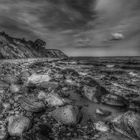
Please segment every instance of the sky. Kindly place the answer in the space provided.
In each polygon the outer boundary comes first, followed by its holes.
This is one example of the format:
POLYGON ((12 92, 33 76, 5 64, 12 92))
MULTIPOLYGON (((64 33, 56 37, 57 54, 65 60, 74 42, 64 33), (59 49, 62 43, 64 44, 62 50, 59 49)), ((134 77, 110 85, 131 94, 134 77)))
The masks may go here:
POLYGON ((24 38, 28 40, 35 40, 39 38, 47 42, 47 48, 56 49, 60 49, 65 53, 70 56, 140 56, 140 0, 21 0, 0 0, 0 31, 4 31, 9 34, 15 37, 24 38), (111 40, 114 33, 119 33, 123 35, 124 38, 121 40, 111 40))

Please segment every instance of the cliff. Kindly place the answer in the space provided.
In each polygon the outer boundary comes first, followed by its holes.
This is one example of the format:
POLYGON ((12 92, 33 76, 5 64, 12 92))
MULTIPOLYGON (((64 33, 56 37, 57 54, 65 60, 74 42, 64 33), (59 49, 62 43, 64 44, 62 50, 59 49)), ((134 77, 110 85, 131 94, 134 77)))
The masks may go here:
POLYGON ((37 39, 35 42, 31 41, 27 41, 23 38, 24 39, 16 38, 12 37, 8 35, 3 32, 0 32, 0 59, 12 59, 29 58, 39 58, 43 57, 54 58, 67 58, 67 57, 62 51, 54 49, 46 49, 46 42, 42 41, 43 40, 37 39))

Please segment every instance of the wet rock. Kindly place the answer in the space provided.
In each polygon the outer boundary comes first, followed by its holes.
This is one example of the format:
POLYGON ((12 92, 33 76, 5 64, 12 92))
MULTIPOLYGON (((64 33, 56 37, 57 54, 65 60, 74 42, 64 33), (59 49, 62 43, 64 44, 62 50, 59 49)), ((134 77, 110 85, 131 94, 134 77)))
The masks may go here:
POLYGON ((44 82, 47 82, 51 80, 51 77, 47 74, 41 74, 43 75, 39 74, 33 74, 29 77, 28 78, 28 83, 37 84, 44 82))
POLYGON ((27 117, 21 116, 11 116, 10 118, 9 116, 8 123, 8 131, 11 137, 12 136, 22 136, 23 132, 29 129, 30 125, 30 121, 27 117))
POLYGON ((82 95, 84 96, 91 101, 96 102, 98 102, 98 99, 96 97, 96 87, 90 87, 85 85, 82 90, 82 95))
POLYGON ((0 91, 0 95, 3 95, 5 91, 5 90, 1 88, 0 91))
POLYGON ((94 103, 100 102, 101 96, 104 95, 104 90, 99 86, 92 87, 90 86, 84 85, 82 89, 82 95, 84 96, 91 101, 96 102, 94 103))
POLYGON ((109 127, 103 122, 99 121, 100 122, 94 123, 94 125, 96 130, 101 132, 105 132, 109 131, 109 127))
POLYGON ((117 95, 109 94, 102 96, 101 101, 102 103, 113 106, 123 107, 128 105, 128 101, 122 97, 117 95))
POLYGON ((22 82, 26 82, 28 79, 29 76, 30 78, 30 72, 26 71, 22 72, 20 75, 20 79, 22 82))
POLYGON ((108 68, 112 68, 116 66, 112 64, 113 65, 109 64, 105 66, 108 68))
POLYGON ((74 86, 78 84, 73 80, 71 79, 66 79, 65 82, 67 85, 74 85, 74 86))
POLYGON ((89 77, 85 77, 81 82, 82 86, 83 84, 82 91, 82 95, 84 96, 91 101, 96 102, 100 102, 102 96, 108 94, 109 92, 97 82, 93 79, 89 77))
POLYGON ((11 107, 12 106, 8 103, 4 103, 2 104, 4 108, 4 111, 8 111, 11 107))
POLYGON ((45 100, 46 96, 46 93, 43 91, 39 91, 37 98, 40 100, 45 100))
POLYGON ((96 110, 96 114, 102 116, 106 117, 111 115, 111 112, 106 110, 100 109, 101 108, 97 109, 96 110))
POLYGON ((69 100, 66 100, 60 97, 58 94, 54 93, 50 93, 46 95, 45 100, 49 106, 53 107, 54 106, 61 106, 67 103, 71 103, 70 102, 69 100))
POLYGON ((128 73, 130 74, 128 75, 135 77, 139 76, 137 75, 139 74, 135 73, 133 71, 128 73))
POLYGON ((57 88, 59 86, 57 82, 43 82, 38 85, 38 86, 45 89, 53 89, 53 90, 57 88))
POLYGON ((63 107, 58 108, 50 113, 50 114, 53 118, 59 122, 62 122, 64 124, 75 124, 79 121, 80 117, 82 117, 80 112, 78 108, 72 106, 72 105, 68 105, 63 107))
POLYGON ((65 78, 70 76, 71 77, 78 77, 79 75, 79 73, 73 69, 69 68, 67 68, 63 70, 59 73, 62 74, 65 78))
POLYGON ((139 140, 140 138, 140 128, 139 130, 140 124, 140 115, 131 111, 129 111, 125 113, 121 115, 120 115, 114 119, 112 121, 113 126, 116 131, 134 140, 139 140))
POLYGON ((10 87, 11 94, 12 93, 19 93, 21 88, 20 85, 15 84, 11 84, 10 87))
POLYGON ((24 97, 22 97, 19 99, 19 103, 24 110, 32 112, 38 112, 42 111, 45 107, 44 103, 41 101, 37 101, 33 99, 29 99, 24 97))

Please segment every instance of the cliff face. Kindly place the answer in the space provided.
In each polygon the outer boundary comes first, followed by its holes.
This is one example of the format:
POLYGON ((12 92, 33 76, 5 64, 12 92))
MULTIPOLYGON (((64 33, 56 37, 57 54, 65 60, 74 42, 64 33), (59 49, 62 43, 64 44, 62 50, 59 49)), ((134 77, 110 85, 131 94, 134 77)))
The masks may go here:
POLYGON ((11 59, 28 58, 44 57, 55 58, 65 58, 67 57, 64 53, 59 50, 51 49, 47 49, 45 48, 46 44, 45 42, 39 39, 38 38, 35 42, 31 41, 27 41, 23 38, 24 39, 15 38, 11 37, 3 32, 1 33, 0 34, 0 59, 11 59))

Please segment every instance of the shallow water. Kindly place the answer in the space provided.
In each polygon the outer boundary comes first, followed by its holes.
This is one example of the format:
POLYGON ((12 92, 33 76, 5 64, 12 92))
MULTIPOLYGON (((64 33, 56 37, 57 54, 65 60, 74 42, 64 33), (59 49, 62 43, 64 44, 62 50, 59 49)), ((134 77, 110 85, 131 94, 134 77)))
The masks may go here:
POLYGON ((74 101, 75 105, 80 106, 82 106, 82 111, 81 109, 83 116, 84 114, 83 118, 83 122, 85 122, 89 119, 90 119, 95 122, 100 121, 106 121, 111 119, 127 111, 126 110, 125 108, 113 107, 108 105, 95 103, 90 101, 87 99, 82 97, 76 93, 73 92, 73 94, 71 94, 69 98, 74 101), (111 115, 109 115, 109 117, 100 116, 96 114, 96 109, 100 109, 108 111, 112 112, 111 113, 111 115))

